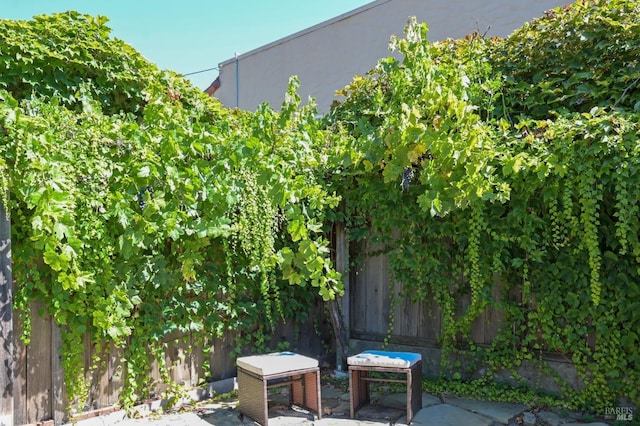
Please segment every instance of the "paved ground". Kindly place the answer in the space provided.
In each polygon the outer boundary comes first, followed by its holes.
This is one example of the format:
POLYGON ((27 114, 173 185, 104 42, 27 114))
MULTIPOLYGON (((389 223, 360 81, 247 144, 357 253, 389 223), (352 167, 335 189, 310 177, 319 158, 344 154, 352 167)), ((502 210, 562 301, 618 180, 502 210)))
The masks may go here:
MULTIPOLYGON (((578 416, 570 417, 562 417, 554 413, 541 411, 529 412, 529 407, 519 404, 499 403, 451 397, 443 398, 423 393, 422 402, 423 408, 415 415, 411 425, 452 426, 497 426, 501 425, 520 426, 554 426, 575 424, 595 426, 603 426, 610 423, 595 422, 589 423, 580 422, 578 416)), ((322 389, 322 399, 323 415, 320 421, 311 412, 295 407, 288 407, 288 396, 285 392, 275 393, 270 391, 269 410, 269 426, 306 425, 328 426, 385 425, 406 425, 406 394, 393 394, 372 396, 372 404, 361 409, 353 420, 349 418, 349 395, 346 389, 340 389, 330 385, 324 385, 322 389)), ((258 425, 252 419, 243 416, 236 410, 237 398, 222 401, 206 401, 195 404, 180 412, 172 412, 161 415, 150 412, 143 418, 136 419, 126 418, 123 412, 118 412, 77 422, 76 426, 101 426, 106 425, 129 426, 225 426, 258 425)))

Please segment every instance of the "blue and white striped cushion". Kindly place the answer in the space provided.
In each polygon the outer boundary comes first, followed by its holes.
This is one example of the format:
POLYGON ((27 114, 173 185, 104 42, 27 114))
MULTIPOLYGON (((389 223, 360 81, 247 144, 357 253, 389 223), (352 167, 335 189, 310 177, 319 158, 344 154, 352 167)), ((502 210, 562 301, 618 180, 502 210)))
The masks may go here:
POLYGON ((421 360, 421 354, 409 352, 394 352, 382 351, 368 350, 353 356, 347 357, 347 362, 349 365, 360 366, 383 367, 409 368, 417 362, 421 360))

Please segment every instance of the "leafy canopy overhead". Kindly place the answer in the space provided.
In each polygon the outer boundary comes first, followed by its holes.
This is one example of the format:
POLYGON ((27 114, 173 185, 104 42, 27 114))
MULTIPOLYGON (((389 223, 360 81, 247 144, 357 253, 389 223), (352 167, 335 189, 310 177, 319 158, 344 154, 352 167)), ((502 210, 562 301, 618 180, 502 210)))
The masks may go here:
POLYGON ((60 14, 36 16, 32 21, 14 21, 2 20, 0 24, 0 42, 2 46, 0 61, 3 71, 0 81, 0 85, 16 99, 27 99, 36 97, 57 98, 67 106, 79 105, 79 94, 85 93, 101 103, 104 114, 140 111, 145 103, 143 89, 149 86, 154 79, 163 79, 163 73, 123 41, 109 38, 110 30, 106 25, 106 17, 93 17, 72 12, 60 14))

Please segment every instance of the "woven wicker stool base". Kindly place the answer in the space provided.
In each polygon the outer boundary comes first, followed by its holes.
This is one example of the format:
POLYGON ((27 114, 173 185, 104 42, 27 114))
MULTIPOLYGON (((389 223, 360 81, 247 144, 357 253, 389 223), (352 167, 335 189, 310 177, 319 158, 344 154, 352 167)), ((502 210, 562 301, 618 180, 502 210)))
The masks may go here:
POLYGON ((321 404, 320 374, 317 360, 290 352, 277 353, 237 358, 238 374, 239 411, 243 414, 248 416, 263 426, 268 426, 268 388, 274 387, 289 386, 290 403, 315 412, 320 420, 322 411, 321 404))

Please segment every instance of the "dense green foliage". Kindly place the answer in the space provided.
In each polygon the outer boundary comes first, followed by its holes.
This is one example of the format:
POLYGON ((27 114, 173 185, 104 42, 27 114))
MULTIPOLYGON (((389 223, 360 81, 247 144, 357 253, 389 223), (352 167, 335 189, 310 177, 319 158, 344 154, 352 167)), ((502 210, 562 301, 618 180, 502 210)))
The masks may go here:
MULTIPOLYGON (((344 166, 334 175, 333 188, 343 197, 351 239, 368 238, 383 245, 396 281, 404 283, 405 296, 418 300, 436 300, 441 308, 443 348, 475 359, 471 366, 516 370, 523 360, 541 360, 544 351, 561 353, 576 364, 585 389, 566 393, 571 405, 599 408, 612 405, 619 394, 639 402, 640 358, 640 244, 638 238, 640 187, 640 88, 640 62, 640 5, 634 1, 583 1, 565 9, 557 9, 518 30, 505 40, 488 40, 473 34, 464 40, 429 44, 426 25, 410 24, 405 39, 392 41, 404 60, 385 59, 365 77, 357 78, 342 92, 347 98, 331 112, 330 126, 341 144, 336 144, 336 155, 344 166), (476 345, 470 339, 471 322, 489 307, 504 313, 503 324, 490 348, 476 345)), ((449 371, 445 355, 443 372, 449 371)))
MULTIPOLYGON (((81 339, 88 333, 97 345, 123 347, 125 386, 122 403, 129 404, 146 395, 150 358, 161 361, 165 338, 176 331, 190 332, 199 340, 234 329, 261 342, 276 318, 301 319, 316 294, 327 300, 342 290, 339 277, 331 266, 326 228, 333 220, 346 223, 352 241, 368 238, 381 244, 389 259, 394 281, 403 283, 407 298, 438 301, 442 313, 442 348, 473 358, 476 366, 514 370, 525 360, 540 361, 545 350, 562 354, 574 361, 585 389, 566 391, 571 406, 610 407, 617 396, 640 400, 640 242, 638 238, 640 78, 640 7, 634 0, 582 1, 550 12, 501 41, 473 35, 464 40, 429 44, 426 25, 409 24, 405 38, 391 41, 404 59, 384 58, 368 76, 358 77, 344 91, 345 99, 323 120, 316 120, 313 106, 300 108, 294 80, 279 114, 266 105, 251 113, 228 111, 173 74, 158 70, 121 41, 111 39, 104 20, 71 13, 36 18, 28 22, 0 21, 0 169, 11 212, 16 305, 25 312, 33 300, 42 301, 63 329, 65 374, 70 395, 83 399, 81 339), (503 326, 491 346, 481 347, 470 340, 471 323, 489 307, 504 314, 503 326)), ((444 356, 443 375, 450 371, 444 356)))
POLYGON ((312 107, 299 108, 294 83, 280 114, 265 106, 254 114, 224 111, 219 104, 182 79, 159 70, 124 43, 111 39, 104 19, 65 13, 22 22, 0 21, 0 59, 4 68, 0 78, 0 149, 3 183, 9 190, 8 206, 11 212, 16 307, 28 313, 31 300, 43 301, 56 322, 62 325, 65 378, 69 395, 82 402, 86 391, 83 374, 83 339, 88 332, 99 356, 113 346, 123 347, 124 405, 135 402, 150 392, 149 373, 154 357, 164 369, 162 352, 168 336, 188 331, 199 343, 230 330, 239 330, 238 347, 255 338, 264 343, 272 324, 279 318, 302 320, 318 293, 327 300, 340 290, 339 277, 330 264, 328 242, 321 233, 327 208, 337 205, 337 198, 325 191, 315 171, 323 161, 323 138, 312 107))
POLYGON ((90 93, 93 98, 100 101, 104 114, 141 111, 145 101, 143 89, 162 74, 156 71, 151 71, 149 62, 127 44, 119 40, 109 39, 110 29, 105 25, 108 20, 104 17, 82 16, 75 12, 49 16, 45 15, 35 17, 33 21, 1 21, 0 41, 2 48, 0 59, 2 70, 2 87, 9 91, 15 99, 24 99, 36 96, 59 96, 60 101, 71 108, 80 107, 78 92, 82 89, 90 93))

